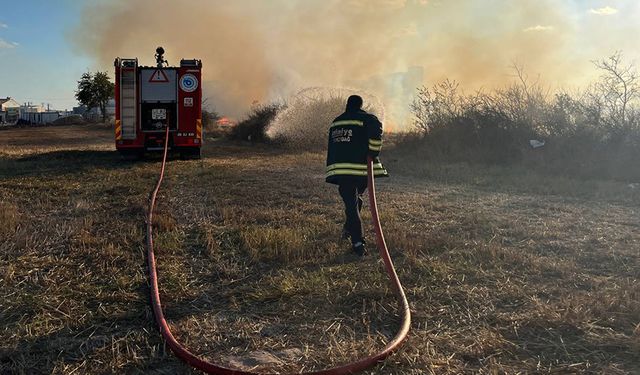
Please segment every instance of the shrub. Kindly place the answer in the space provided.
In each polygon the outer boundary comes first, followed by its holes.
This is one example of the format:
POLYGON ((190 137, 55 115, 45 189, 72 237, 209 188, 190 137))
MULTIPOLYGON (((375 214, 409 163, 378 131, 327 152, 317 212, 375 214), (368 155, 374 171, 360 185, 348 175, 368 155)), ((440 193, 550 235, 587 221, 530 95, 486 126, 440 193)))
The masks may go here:
POLYGON ((417 152, 416 157, 458 162, 504 164, 524 163, 551 173, 581 177, 640 181, 640 119, 638 105, 640 91, 633 66, 623 67, 620 62, 621 56, 617 54, 595 65, 605 72, 601 80, 581 93, 572 95, 562 91, 550 96, 549 91, 537 83, 530 84, 520 68, 516 67, 520 82, 489 93, 481 92, 465 96, 456 82, 446 80, 431 87, 420 87, 411 107, 419 135, 419 143, 403 141, 417 152), (542 149, 532 150, 528 142, 532 139, 543 140, 547 143, 542 149))
POLYGON ((257 106, 252 109, 247 119, 241 121, 231 130, 230 137, 231 139, 244 140, 249 140, 253 142, 263 142, 267 140, 266 131, 267 127, 283 107, 281 104, 270 104, 257 106))
POLYGON ((214 126, 215 128, 216 123, 221 117, 217 111, 208 109, 202 109, 202 124, 206 131, 207 130, 211 130, 214 126))
POLYGON ((513 103, 521 93, 511 90, 497 92, 494 96, 481 93, 471 96, 466 96, 459 91, 457 82, 445 81, 430 89, 425 87, 419 89, 416 99, 411 107, 416 118, 416 126, 422 132, 427 156, 433 159, 455 161, 481 162, 491 164, 505 164, 520 160, 523 146, 527 140, 537 136, 532 126, 526 122, 526 108, 517 108, 513 103))

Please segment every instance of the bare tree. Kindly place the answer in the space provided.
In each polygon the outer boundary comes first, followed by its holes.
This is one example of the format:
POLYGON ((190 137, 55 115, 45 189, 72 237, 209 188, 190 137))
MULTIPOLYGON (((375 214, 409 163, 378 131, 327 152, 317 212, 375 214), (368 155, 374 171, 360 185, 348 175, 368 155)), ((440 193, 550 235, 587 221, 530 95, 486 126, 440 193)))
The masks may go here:
POLYGON ((640 88, 638 80, 639 76, 634 63, 624 64, 621 50, 608 57, 608 58, 596 61, 592 61, 594 65, 602 71, 600 79, 595 85, 596 95, 599 95, 612 125, 618 127, 624 126, 629 121, 629 109, 632 101, 639 98, 640 92, 640 88))
POLYGON ((447 79, 429 88, 424 86, 419 88, 415 98, 411 105, 411 109, 415 118, 415 126, 421 131, 426 133, 434 128, 448 124, 451 119, 461 115, 464 108, 464 95, 459 92, 459 84, 455 81, 447 79))
POLYGON ((548 135, 549 129, 544 117, 546 108, 548 107, 550 94, 550 89, 543 86, 540 82, 540 75, 534 81, 530 80, 523 64, 515 62, 512 62, 512 68, 516 82, 502 89, 497 89, 497 94, 501 100, 497 101, 504 106, 503 110, 513 120, 517 123, 536 131, 542 135, 548 135))

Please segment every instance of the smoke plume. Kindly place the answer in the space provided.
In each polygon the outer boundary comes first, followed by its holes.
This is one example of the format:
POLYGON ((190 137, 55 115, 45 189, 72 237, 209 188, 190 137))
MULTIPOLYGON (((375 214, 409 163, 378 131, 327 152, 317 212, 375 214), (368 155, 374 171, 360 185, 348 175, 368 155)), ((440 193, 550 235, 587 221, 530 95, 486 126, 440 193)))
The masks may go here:
POLYGON ((524 65, 531 78, 538 75, 551 86, 571 87, 584 85, 595 73, 590 61, 604 57, 619 48, 629 55, 640 50, 631 35, 638 35, 636 22, 623 23, 619 18, 640 16, 640 7, 636 1, 622 0, 614 2, 620 11, 616 13, 592 11, 584 2, 544 0, 491 0, 485 1, 463 0, 245 0, 228 1, 217 0, 181 2, 166 0, 109 1, 94 0, 85 10, 83 19, 71 36, 82 52, 94 57, 101 69, 109 69, 114 57, 138 57, 143 64, 152 65, 155 46, 162 45, 171 64, 182 58, 199 58, 203 60, 204 90, 214 107, 225 115, 240 116, 255 102, 286 99, 290 95, 307 87, 335 87, 362 90, 378 96, 385 103, 387 119, 404 123, 415 87, 447 78, 457 80, 467 90, 497 87, 514 79, 510 67, 514 62, 524 65))

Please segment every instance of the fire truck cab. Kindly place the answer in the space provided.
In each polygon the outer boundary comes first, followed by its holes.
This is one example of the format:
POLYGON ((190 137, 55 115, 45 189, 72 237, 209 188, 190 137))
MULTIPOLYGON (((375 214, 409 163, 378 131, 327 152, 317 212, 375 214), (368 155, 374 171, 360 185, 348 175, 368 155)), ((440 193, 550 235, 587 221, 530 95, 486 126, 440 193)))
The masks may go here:
POLYGON ((139 66, 137 58, 116 58, 114 63, 115 67, 115 135, 116 149, 126 158, 135 158, 142 157, 146 151, 156 151, 163 150, 165 138, 165 129, 169 126, 169 148, 180 153, 182 158, 200 158, 203 138, 201 105, 202 101, 201 72, 202 64, 200 60, 194 59, 189 60, 181 59, 179 67, 169 67, 164 57, 164 48, 158 47, 155 55, 157 64, 155 67, 139 66))

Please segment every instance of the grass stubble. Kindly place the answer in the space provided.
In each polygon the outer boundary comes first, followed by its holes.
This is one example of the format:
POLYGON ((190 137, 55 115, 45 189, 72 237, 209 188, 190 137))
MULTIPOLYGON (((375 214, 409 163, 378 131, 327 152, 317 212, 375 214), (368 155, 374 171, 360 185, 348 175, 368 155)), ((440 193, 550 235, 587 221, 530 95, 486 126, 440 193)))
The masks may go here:
MULTIPOLYGON (((623 184, 545 178, 507 170, 486 170, 412 162, 392 148, 384 155, 393 178, 378 184, 380 209, 387 241, 413 311, 413 328, 401 349, 369 374, 550 373, 632 374, 640 372, 640 230, 637 192, 623 184)), ((323 155, 211 140, 201 161, 171 160, 154 222, 161 293, 165 313, 178 339, 197 354, 226 365, 262 371, 289 372, 327 368, 380 350, 398 328, 397 304, 377 255, 358 261, 338 238, 343 212, 335 189, 323 183, 323 155)), ((64 126, 51 133, 48 128, 4 130, 0 162, 0 374, 193 373, 167 350, 155 326, 149 303, 144 243, 144 218, 148 196, 158 172, 158 158, 136 163, 122 163, 112 149, 109 130, 64 126)))

